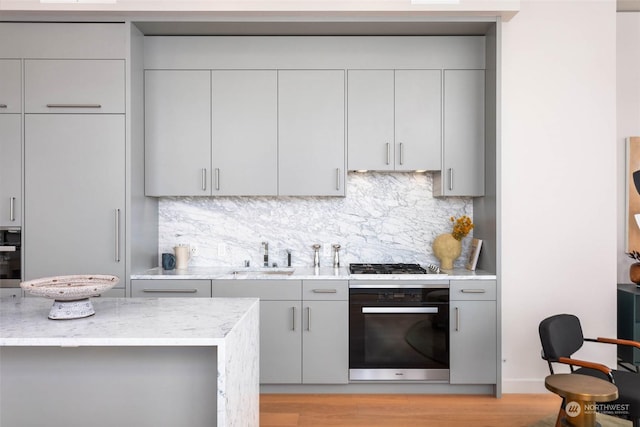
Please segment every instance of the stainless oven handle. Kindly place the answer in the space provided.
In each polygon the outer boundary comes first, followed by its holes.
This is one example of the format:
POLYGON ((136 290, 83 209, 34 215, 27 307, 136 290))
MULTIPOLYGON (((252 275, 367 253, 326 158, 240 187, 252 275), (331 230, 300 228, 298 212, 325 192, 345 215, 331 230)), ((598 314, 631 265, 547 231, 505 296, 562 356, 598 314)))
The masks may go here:
POLYGON ((395 314, 399 313, 403 314, 422 313, 429 313, 433 314, 438 313, 438 307, 362 307, 362 313, 367 314, 382 314, 391 313, 395 314))
POLYGON ((17 250, 17 246, 0 246, 0 252, 14 252, 17 250))

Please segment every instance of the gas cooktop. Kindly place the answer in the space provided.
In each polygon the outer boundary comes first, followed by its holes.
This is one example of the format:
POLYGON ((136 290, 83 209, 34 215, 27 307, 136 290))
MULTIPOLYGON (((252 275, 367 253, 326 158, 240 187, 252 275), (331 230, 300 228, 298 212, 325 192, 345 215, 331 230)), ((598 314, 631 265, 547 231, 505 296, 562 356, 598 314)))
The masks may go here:
POLYGON ((418 264, 405 264, 401 263, 383 264, 356 263, 350 264, 349 269, 351 274, 422 274, 439 273, 438 267, 425 269, 418 264))

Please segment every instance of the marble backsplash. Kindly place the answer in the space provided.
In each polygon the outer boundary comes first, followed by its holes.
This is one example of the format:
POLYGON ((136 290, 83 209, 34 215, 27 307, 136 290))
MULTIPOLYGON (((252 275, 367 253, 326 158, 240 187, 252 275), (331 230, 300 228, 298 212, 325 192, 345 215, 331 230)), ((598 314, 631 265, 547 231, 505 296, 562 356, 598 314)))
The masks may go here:
MULTIPOLYGON (((450 216, 468 215, 473 218, 472 198, 459 197, 437 198, 432 197, 432 175, 419 173, 369 173, 350 173, 347 182, 347 196, 343 198, 335 197, 168 197, 159 199, 159 253, 171 252, 176 244, 189 244, 196 247, 197 251, 188 264, 197 267, 227 266, 240 267, 249 259, 252 266, 263 266, 263 252, 261 242, 269 242, 269 261, 286 267, 287 249, 291 249, 293 266, 308 267, 313 264, 313 243, 322 244, 320 266, 332 266, 332 244, 341 244, 340 260, 343 267, 352 262, 372 262, 437 263, 430 246, 438 234, 451 231, 450 216)), ((454 266, 463 268, 471 238, 463 239, 463 253, 454 266)))

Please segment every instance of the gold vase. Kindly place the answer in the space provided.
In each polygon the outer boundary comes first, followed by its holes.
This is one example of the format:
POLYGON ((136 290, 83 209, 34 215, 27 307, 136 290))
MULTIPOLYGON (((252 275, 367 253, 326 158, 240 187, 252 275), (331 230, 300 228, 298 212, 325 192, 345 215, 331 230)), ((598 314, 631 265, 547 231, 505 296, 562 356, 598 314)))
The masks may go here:
POLYGON ((636 285, 640 285, 640 262, 637 262, 630 265, 629 274, 631 282, 635 283, 636 285))
POLYGON ((462 251, 462 243, 453 237, 451 233, 445 233, 436 237, 432 245, 434 254, 440 262, 440 268, 446 270, 453 270, 453 263, 460 255, 462 251))

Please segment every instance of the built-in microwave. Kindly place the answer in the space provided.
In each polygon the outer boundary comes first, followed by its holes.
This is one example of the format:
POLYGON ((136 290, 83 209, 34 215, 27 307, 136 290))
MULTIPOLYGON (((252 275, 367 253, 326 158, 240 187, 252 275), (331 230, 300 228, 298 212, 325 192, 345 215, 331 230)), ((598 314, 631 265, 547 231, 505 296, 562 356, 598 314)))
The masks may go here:
POLYGON ((22 262, 21 229, 18 227, 5 227, 0 229, 0 288, 8 288, 19 287, 22 279, 22 273, 21 268, 22 262))

